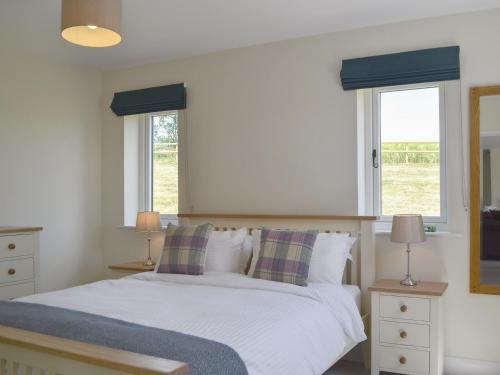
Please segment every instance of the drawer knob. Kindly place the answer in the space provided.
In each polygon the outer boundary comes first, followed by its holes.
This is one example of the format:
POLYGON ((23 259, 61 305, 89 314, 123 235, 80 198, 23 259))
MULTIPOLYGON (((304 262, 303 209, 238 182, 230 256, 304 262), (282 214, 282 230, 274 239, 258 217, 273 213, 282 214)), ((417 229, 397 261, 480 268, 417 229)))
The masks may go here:
POLYGON ((16 247, 15 243, 11 243, 9 244, 8 245, 8 249, 10 250, 14 250, 16 247))
POLYGON ((12 268, 8 270, 8 274, 11 275, 15 275, 16 271, 16 270, 12 268))
POLYGON ((406 305, 402 305, 400 308, 400 311, 404 313, 405 312, 409 309, 408 308, 406 305))
POLYGON ((407 332, 403 330, 403 331, 400 332, 400 337, 403 339, 407 338, 407 332))
POLYGON ((406 357, 402 356, 399 358, 400 365, 401 364, 403 365, 406 364, 407 360, 406 357))

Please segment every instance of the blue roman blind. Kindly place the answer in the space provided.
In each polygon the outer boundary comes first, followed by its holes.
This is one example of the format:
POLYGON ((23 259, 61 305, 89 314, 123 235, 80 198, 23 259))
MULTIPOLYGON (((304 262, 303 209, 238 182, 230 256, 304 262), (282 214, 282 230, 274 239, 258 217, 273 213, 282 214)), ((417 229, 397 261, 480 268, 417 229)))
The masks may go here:
POLYGON ((115 93, 110 107, 117 116, 121 116, 162 111, 186 109, 186 91, 183 83, 169 85, 115 93))
POLYGON ((375 56, 343 60, 340 76, 344 90, 349 90, 407 84, 431 82, 460 79, 459 46, 452 46, 450 47, 436 48, 375 56))

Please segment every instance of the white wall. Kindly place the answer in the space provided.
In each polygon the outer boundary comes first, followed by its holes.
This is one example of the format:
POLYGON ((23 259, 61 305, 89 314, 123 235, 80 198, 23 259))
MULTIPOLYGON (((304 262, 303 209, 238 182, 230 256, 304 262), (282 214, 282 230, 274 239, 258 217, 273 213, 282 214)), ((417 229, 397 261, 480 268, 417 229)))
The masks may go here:
MULTIPOLYGON (((468 125, 468 87, 475 85, 500 83, 498 64, 500 57, 500 9, 485 12, 404 23, 325 35, 221 52, 188 59, 105 73, 103 105, 108 106, 115 91, 181 82, 188 85, 187 136, 190 174, 191 202, 193 210, 199 212, 282 213, 308 214, 357 214, 356 137, 356 92, 343 92, 338 79, 342 58, 457 44, 461 46, 463 116, 466 129, 468 125)), ((449 281, 450 286, 445 296, 446 355, 500 361, 500 297, 468 294, 469 254, 468 217, 462 205, 459 130, 459 118, 448 118, 448 169, 451 194, 449 201, 452 235, 432 237, 414 252, 414 276, 420 279, 449 281)), ((133 232, 118 228, 123 221, 123 120, 116 117, 106 108, 103 113, 102 139, 104 254, 106 264, 144 256, 145 240, 133 232)), ((377 238, 377 276, 400 278, 404 269, 404 251, 399 246, 391 244, 385 234, 377 238)), ((189 209, 189 204, 184 204, 180 211, 189 209)), ((161 239, 157 238, 154 246, 159 247, 161 239)))
POLYGON ((98 278, 102 275, 101 223, 100 217, 101 193, 101 110, 100 106, 102 77, 99 72, 43 60, 32 56, 23 56, 3 51, 0 65, 0 225, 27 225, 44 227, 41 237, 41 290, 52 290, 67 287, 98 278))

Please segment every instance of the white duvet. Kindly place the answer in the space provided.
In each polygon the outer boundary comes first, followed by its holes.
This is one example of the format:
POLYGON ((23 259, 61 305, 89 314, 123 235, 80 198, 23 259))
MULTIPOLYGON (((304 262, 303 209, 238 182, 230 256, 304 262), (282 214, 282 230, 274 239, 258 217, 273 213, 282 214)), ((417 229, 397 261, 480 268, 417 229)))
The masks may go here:
POLYGON ((101 315, 143 325, 185 333, 227 344, 237 352, 245 363, 250 375, 319 375, 326 371, 343 351, 349 341, 359 342, 366 339, 361 318, 353 298, 340 286, 324 284, 311 284, 307 287, 256 279, 233 273, 208 273, 202 276, 144 273, 117 280, 107 280, 64 290, 21 298, 16 301, 43 304, 101 315))

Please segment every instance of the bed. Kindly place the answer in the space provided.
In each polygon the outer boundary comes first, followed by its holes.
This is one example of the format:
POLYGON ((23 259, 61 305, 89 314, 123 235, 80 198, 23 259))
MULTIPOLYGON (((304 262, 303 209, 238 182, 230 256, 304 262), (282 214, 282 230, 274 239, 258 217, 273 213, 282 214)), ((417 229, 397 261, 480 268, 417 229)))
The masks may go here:
MULTIPOLYGON (((316 228, 322 230, 349 231, 359 239, 353 254, 353 261, 345 276, 345 286, 312 283, 305 287, 250 278, 240 274, 209 272, 202 276, 144 273, 117 280, 107 280, 60 291, 25 297, 15 302, 60 308, 161 330, 174 331, 223 344, 238 353, 250 375, 273 374, 321 374, 359 343, 365 340, 362 318, 369 309, 368 287, 374 279, 374 220, 370 217, 294 217, 227 215, 181 215, 183 221, 193 224, 209 221, 219 226, 220 230, 244 226, 251 227, 266 226, 278 228, 316 228)), ((0 367, 4 374, 123 374, 127 373, 148 374, 186 374, 191 364, 113 349, 14 328, 0 327, 0 367)))

